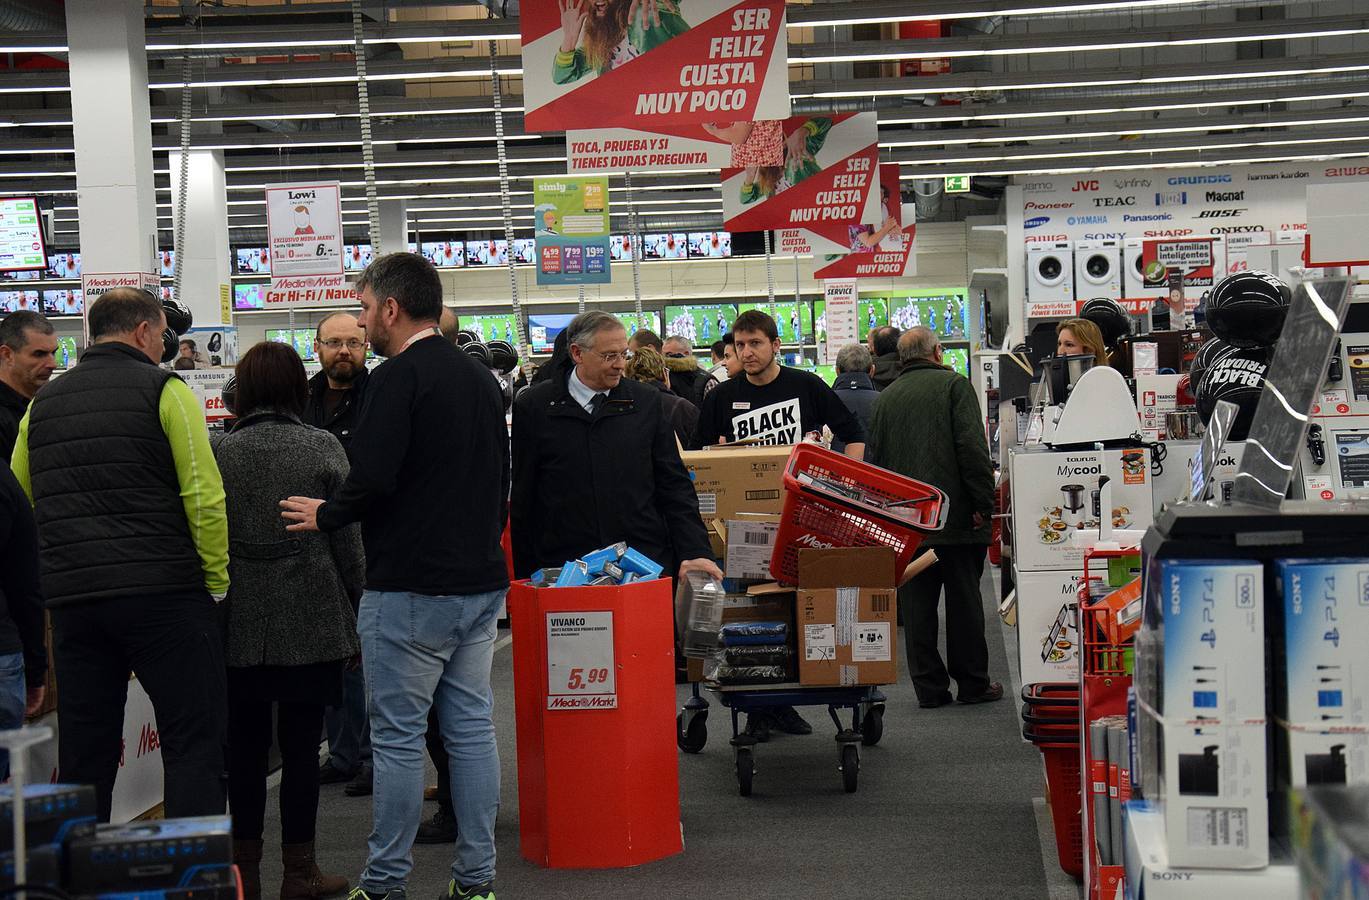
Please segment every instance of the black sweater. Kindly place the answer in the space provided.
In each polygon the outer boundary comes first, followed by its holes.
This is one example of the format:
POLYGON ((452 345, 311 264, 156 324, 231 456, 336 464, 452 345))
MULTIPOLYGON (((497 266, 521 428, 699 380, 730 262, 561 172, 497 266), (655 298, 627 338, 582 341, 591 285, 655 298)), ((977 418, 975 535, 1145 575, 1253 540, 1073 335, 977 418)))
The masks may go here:
POLYGON ((19 483, 7 465, 0 465, 0 654, 23 652, 27 686, 42 686, 47 670, 43 602, 40 580, 37 530, 29 502, 19 483))
POLYGON ((367 589, 378 591, 403 591, 435 596, 482 593, 507 588, 508 576, 500 541, 505 521, 509 482, 508 436, 501 395, 489 371, 439 336, 422 339, 371 372, 350 448, 351 471, 343 486, 318 511, 318 527, 327 532, 360 520, 367 559, 367 589))

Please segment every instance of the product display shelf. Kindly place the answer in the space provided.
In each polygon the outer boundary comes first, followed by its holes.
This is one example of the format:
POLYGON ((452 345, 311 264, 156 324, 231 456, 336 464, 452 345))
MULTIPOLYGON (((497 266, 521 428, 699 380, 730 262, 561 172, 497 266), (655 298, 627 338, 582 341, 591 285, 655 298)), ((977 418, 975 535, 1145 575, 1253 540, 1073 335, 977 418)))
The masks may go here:
MULTIPOLYGON (((1132 683, 1132 655, 1130 638, 1119 642, 1113 642, 1104 623, 1112 611, 1101 603, 1102 597, 1091 594, 1090 585, 1101 569, 1106 572, 1109 560, 1140 556, 1140 548, 1120 549, 1089 549, 1084 558, 1084 576, 1079 587, 1079 626, 1081 639, 1079 757, 1081 776, 1081 820, 1084 848, 1084 887, 1087 900, 1100 900, 1113 898, 1124 879, 1124 865, 1100 865, 1098 848, 1094 839, 1091 774, 1092 746, 1090 724, 1101 717, 1126 715, 1128 691, 1132 683)), ((1129 785, 1118 789, 1129 793, 1129 785)), ((1119 795, 1119 802, 1128 799, 1119 795)))

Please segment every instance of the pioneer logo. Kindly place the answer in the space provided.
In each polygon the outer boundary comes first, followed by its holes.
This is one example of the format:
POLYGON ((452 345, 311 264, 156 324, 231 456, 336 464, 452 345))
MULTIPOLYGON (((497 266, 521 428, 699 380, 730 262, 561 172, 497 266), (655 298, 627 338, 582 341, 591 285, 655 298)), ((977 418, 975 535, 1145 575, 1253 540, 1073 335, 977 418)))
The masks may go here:
POLYGON ((1047 216, 1040 216, 1026 219, 1023 224, 1025 229, 1033 229, 1038 228, 1050 222, 1052 220, 1047 216))
POLYGON ((822 541, 812 534, 805 534, 797 539, 795 543, 818 549, 832 549, 835 545, 829 542, 822 541))
POLYGON ((1071 189, 1074 192, 1092 192, 1100 189, 1100 182, 1097 180, 1078 180, 1071 189))
POLYGON ((1183 191, 1172 191, 1174 192, 1155 193, 1155 203, 1156 207, 1186 205, 1187 203, 1187 193, 1183 191))
POLYGON ((1220 209, 1206 209, 1199 212, 1198 218, 1232 218, 1241 216, 1248 210, 1245 208, 1224 208, 1220 209))
POLYGON ((1210 234, 1233 234, 1256 233, 1264 231, 1263 227, 1259 225, 1242 225, 1240 226, 1214 226, 1210 228, 1210 234))
POLYGON ((1141 214, 1137 215, 1127 214, 1123 215, 1123 222, 1144 222, 1167 221, 1172 221, 1174 217, 1169 213, 1157 213, 1155 214, 1141 214))
POLYGON ((1102 197, 1093 199, 1094 207, 1101 208, 1130 207, 1136 205, 1136 197, 1132 195, 1121 197, 1102 197))
POLYGON ((1231 183, 1233 177, 1227 173, 1222 175, 1184 176, 1170 177, 1166 183, 1171 186, 1190 186, 1214 184, 1231 183))
POLYGON ((1151 187, 1152 183, 1150 179, 1140 178, 1129 178, 1125 179, 1116 179, 1113 181, 1114 187, 1120 190, 1126 190, 1138 188, 1147 188, 1151 187))
POLYGON ((1070 216, 1067 220, 1067 224, 1072 225, 1098 225, 1107 224, 1109 218, 1104 215, 1089 215, 1087 216, 1070 216))
POLYGON ((1025 210, 1063 210, 1073 208, 1074 204, 1069 202, 1051 203, 1040 203, 1029 201, 1024 206, 1025 210))
POLYGON ((1205 200, 1210 203, 1233 202, 1244 202, 1245 190, 1238 191, 1207 191, 1205 194, 1205 200))
POLYGON ((1325 177, 1352 177, 1369 176, 1369 166, 1354 166, 1352 167, 1333 167, 1325 169, 1325 177))

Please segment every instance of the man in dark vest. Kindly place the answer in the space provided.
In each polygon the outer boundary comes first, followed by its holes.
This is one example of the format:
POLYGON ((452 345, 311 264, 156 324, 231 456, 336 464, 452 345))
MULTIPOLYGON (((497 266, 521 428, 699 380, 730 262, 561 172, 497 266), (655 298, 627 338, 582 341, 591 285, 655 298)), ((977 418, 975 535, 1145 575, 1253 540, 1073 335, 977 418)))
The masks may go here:
POLYGON ((101 295, 87 312, 92 345, 74 368, 42 390, 21 422, 11 467, 33 504, 38 527, 42 586, 52 618, 55 673, 61 685, 59 773, 62 781, 95 785, 100 820, 108 821, 119 760, 130 672, 136 676, 153 703, 163 758, 167 818, 224 813, 225 667, 216 606, 228 589, 228 546, 224 488, 208 440, 202 405, 185 382, 159 366, 167 324, 160 301, 145 291, 121 287, 101 295))

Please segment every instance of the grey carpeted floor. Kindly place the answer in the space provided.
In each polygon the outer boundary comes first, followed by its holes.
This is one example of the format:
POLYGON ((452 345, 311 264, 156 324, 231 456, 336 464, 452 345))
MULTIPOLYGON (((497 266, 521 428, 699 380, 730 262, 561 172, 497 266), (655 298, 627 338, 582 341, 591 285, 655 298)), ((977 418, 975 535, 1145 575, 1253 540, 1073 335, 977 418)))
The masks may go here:
MULTIPOLYGON (((758 750, 755 795, 745 800, 737 795, 726 711, 713 701, 709 743, 700 755, 680 755, 685 853, 632 871, 563 871, 538 869, 519 857, 511 663, 511 647, 500 649, 495 656, 496 721, 503 763, 503 804, 498 829, 499 897, 580 900, 591 898, 806 897, 965 900, 1070 897, 1076 892, 1055 866, 1053 839, 1039 830, 1042 777, 1038 750, 1020 740, 1014 702, 1016 691, 994 607, 997 594, 986 575, 984 589, 992 676, 1003 681, 1008 695, 1001 703, 920 710, 908 681, 890 687, 883 742, 863 752, 859 791, 849 796, 842 791, 832 726, 822 708, 803 710, 816 729, 810 737, 777 736, 758 750)), ((341 786, 323 787, 319 813, 319 854, 325 869, 356 878, 365 861, 365 841, 370 825, 370 800, 344 797, 341 786)), ((416 847, 409 895, 432 900, 445 888, 450 847, 416 847)), ((278 826, 275 809, 268 811, 268 849, 263 874, 269 897, 279 881, 279 855, 269 843, 278 826)))

